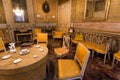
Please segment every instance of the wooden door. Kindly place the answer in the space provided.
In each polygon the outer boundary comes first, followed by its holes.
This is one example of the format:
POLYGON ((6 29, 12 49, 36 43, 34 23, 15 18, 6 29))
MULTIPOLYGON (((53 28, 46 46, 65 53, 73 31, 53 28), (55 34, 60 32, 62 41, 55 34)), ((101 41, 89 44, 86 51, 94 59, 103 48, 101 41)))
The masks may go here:
POLYGON ((58 6, 58 29, 64 31, 68 32, 67 31, 70 26, 70 22, 71 10, 71 2, 69 1, 64 3, 63 3, 58 6))

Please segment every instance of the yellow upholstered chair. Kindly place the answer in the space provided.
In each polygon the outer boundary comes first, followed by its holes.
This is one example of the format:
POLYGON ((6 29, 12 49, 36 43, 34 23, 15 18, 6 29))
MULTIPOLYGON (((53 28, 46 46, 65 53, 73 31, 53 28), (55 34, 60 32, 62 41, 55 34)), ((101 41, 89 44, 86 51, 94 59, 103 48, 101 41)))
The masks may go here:
POLYGON ((36 27, 35 29, 34 27, 34 38, 33 36, 34 39, 32 40, 36 40, 37 38, 37 33, 41 33, 42 32, 41 28, 36 27))
POLYGON ((69 59, 58 59, 58 76, 59 80, 68 80, 66 79, 70 80, 80 78, 80 80, 82 80, 84 75, 84 74, 87 64, 90 54, 90 52, 83 44, 79 43, 78 43, 75 56, 74 59, 75 60, 69 59))
POLYGON ((2 38, 0 38, 0 51, 4 51, 2 50, 6 51, 6 49, 3 42, 2 38))
POLYGON ((37 44, 38 44, 42 46, 46 46, 47 48, 48 40, 48 34, 46 33, 37 33, 37 44))
POLYGON ((60 39, 61 38, 62 40, 64 32, 62 31, 53 31, 53 39, 58 38, 60 39))
POLYGON ((55 48, 54 50, 56 57, 60 57, 59 58, 66 56, 69 51, 70 41, 70 37, 63 35, 63 44, 61 48, 55 48))
POLYGON ((112 68, 114 65, 116 59, 118 63, 119 60, 120 62, 120 51, 118 52, 116 52, 113 56, 112 68))
MULTIPOLYGON (((6 39, 4 36, 3 32, 0 28, 0 36, 3 40, 3 43, 6 44, 10 42, 10 39, 6 39)), ((8 38, 8 33, 7 36, 8 38)))

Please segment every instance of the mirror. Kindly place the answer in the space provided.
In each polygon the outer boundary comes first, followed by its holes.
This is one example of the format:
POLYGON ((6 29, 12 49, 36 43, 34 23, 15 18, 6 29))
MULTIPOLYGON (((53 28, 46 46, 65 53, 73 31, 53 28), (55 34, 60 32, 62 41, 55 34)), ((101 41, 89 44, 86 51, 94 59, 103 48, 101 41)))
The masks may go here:
POLYGON ((28 17, 26 4, 26 0, 12 0, 12 6, 14 18, 14 22, 17 23, 24 23, 28 22, 28 17))
POLYGON ((85 12, 84 17, 85 20, 106 20, 108 15, 109 8, 110 2, 110 0, 86 0, 85 12))
POLYGON ((49 4, 47 1, 45 1, 42 6, 43 11, 46 13, 48 13, 50 11, 49 4))

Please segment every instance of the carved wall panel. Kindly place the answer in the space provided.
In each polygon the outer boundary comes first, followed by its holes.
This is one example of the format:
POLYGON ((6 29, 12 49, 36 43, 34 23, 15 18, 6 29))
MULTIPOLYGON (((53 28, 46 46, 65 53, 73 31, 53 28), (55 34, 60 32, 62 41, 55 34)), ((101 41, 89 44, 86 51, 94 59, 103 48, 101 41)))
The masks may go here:
POLYGON ((108 20, 110 22, 120 22, 120 0, 111 0, 110 8, 108 20))
POLYGON ((58 0, 33 0, 34 10, 35 21, 36 23, 47 22, 57 22, 57 12, 58 0), (48 7, 47 10, 46 8, 44 12, 43 7, 43 5, 45 8, 48 7), (48 2, 46 3, 49 4, 44 6, 45 2, 48 2))
POLYGON ((69 4, 71 4, 69 0, 68 2, 66 2, 58 6, 58 11, 59 9, 58 14, 58 28, 64 31, 67 31, 70 26, 70 22, 71 10, 71 5, 69 4))
POLYGON ((74 22, 81 22, 84 17, 84 12, 85 0, 71 0, 71 21, 74 22))
POLYGON ((0 0, 0 23, 6 23, 6 17, 5 16, 4 9, 3 5, 2 0, 0 0))

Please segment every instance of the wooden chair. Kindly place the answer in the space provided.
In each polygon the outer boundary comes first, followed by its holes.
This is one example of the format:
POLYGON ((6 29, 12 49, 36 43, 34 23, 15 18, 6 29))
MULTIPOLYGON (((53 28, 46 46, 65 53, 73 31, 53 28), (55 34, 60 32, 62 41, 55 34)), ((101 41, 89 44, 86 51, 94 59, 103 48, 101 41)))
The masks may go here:
POLYGON ((70 80, 80 78, 80 80, 82 80, 84 75, 84 74, 87 64, 90 54, 90 52, 83 44, 79 43, 78 43, 75 56, 74 59, 75 60, 69 59, 58 59, 58 80, 70 80))
POLYGON ((55 55, 56 57, 61 58, 65 56, 66 56, 69 51, 70 41, 70 37, 63 35, 63 44, 61 48, 56 48, 54 49, 55 55))
POLYGON ((3 42, 2 38, 0 38, 0 51, 6 51, 6 49, 3 42))
POLYGON ((113 56, 113 57, 112 67, 114 67, 115 60, 117 60, 117 62, 120 61, 120 51, 118 52, 116 52, 113 56))
POLYGON ((35 29, 34 27, 34 35, 33 40, 37 40, 37 33, 41 33, 42 32, 41 28, 36 27, 35 29))
POLYGON ((48 34, 46 33, 37 33, 37 44, 41 45, 39 46, 43 46, 47 47, 48 41, 48 34))

